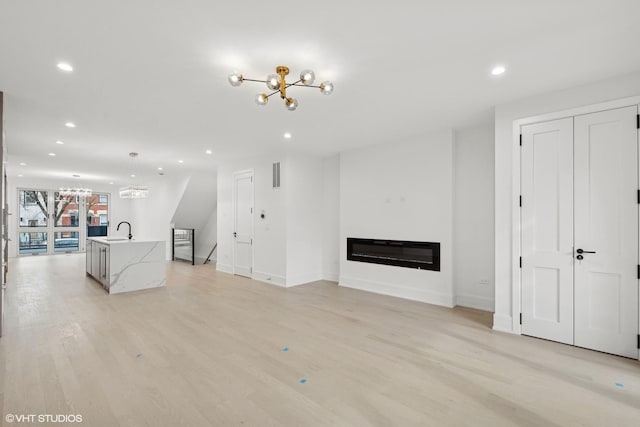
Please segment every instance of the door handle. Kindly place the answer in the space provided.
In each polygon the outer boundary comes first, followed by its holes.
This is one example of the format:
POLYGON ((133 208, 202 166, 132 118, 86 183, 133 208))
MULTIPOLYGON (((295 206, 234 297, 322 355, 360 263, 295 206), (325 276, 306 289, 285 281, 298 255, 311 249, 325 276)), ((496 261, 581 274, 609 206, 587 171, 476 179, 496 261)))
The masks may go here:
POLYGON ((588 253, 594 254, 597 252, 593 251, 587 251, 582 249, 578 249, 575 251, 579 254, 588 253))
POLYGON ((236 238, 237 238, 237 232, 233 232, 233 237, 236 238))

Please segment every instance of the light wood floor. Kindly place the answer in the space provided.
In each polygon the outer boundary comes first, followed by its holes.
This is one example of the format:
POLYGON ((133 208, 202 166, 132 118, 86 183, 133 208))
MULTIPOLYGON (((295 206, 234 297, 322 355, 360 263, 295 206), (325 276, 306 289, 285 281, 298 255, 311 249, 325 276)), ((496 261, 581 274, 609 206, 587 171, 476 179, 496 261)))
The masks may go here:
POLYGON ((168 263, 168 288, 108 296, 96 282, 85 276, 83 255, 12 259, 6 299, 5 333, 0 342, 0 411, 5 414, 82 414, 83 425, 94 426, 326 426, 640 426, 640 366, 639 362, 536 339, 492 332, 490 314, 466 309, 449 309, 347 289, 325 282, 285 289, 217 272, 212 265, 193 267, 185 263, 168 263))

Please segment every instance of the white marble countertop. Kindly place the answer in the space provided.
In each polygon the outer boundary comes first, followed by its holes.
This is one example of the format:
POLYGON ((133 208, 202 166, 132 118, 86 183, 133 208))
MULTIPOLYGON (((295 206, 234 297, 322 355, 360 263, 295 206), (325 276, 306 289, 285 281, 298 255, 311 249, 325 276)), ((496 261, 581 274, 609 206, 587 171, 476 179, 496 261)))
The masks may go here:
POLYGON ((147 243, 155 243, 160 242, 164 243, 164 241, 156 240, 152 240, 138 239, 134 238, 130 240, 126 237, 89 237, 88 240, 95 241, 100 243, 109 245, 116 244, 124 244, 147 243))
POLYGON ((105 287, 110 294, 162 287, 166 285, 166 242, 159 240, 129 240, 126 236, 110 240, 106 237, 90 237, 91 249, 87 251, 87 272, 95 278, 105 287))

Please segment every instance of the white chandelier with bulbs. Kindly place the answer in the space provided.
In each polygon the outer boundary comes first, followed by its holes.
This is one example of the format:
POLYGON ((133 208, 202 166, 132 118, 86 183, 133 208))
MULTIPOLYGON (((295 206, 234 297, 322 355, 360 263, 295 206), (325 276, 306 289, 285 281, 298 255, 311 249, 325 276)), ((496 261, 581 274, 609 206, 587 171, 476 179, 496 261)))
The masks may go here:
POLYGON ((130 177, 132 180, 129 185, 125 187, 120 188, 119 193, 119 197, 125 199, 136 199, 145 198, 149 197, 149 188, 146 186, 136 184, 132 181, 136 178, 136 161, 139 154, 136 152, 129 152, 130 162, 130 177))
POLYGON ((305 70, 300 73, 300 79, 292 83, 286 82, 286 77, 289 73, 289 68, 285 66, 278 66, 276 69, 276 74, 270 74, 266 80, 247 79, 240 72, 235 72, 228 77, 229 83, 235 87, 239 86, 245 81, 264 83, 273 92, 269 93, 259 93, 255 98, 255 102, 259 105, 266 105, 271 96, 279 93, 284 102, 287 109, 293 112, 298 106, 298 101, 294 98, 287 96, 287 88, 294 86, 317 88, 325 95, 329 95, 334 91, 334 86, 332 82, 326 81, 318 85, 313 85, 315 78, 314 72, 310 70, 305 70))
POLYGON ((129 199, 147 198, 149 195, 149 191, 148 187, 144 186, 139 186, 131 184, 127 186, 120 189, 119 194, 120 198, 129 199))
POLYGON ((92 189, 88 188, 80 187, 61 187, 59 190, 59 194, 62 196, 71 196, 88 197, 92 195, 92 189))

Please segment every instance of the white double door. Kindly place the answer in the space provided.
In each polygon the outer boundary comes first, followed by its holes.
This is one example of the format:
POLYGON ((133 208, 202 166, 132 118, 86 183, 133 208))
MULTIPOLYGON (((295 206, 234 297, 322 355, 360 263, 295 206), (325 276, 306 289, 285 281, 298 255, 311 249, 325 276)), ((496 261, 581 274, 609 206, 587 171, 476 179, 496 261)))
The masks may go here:
POLYGON ((521 253, 522 257, 521 286, 522 333, 529 335, 632 358, 638 358, 638 263, 638 158, 637 106, 622 108, 551 121, 522 127, 521 170, 522 201, 521 214, 521 253))

